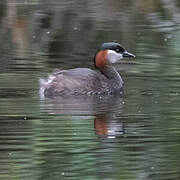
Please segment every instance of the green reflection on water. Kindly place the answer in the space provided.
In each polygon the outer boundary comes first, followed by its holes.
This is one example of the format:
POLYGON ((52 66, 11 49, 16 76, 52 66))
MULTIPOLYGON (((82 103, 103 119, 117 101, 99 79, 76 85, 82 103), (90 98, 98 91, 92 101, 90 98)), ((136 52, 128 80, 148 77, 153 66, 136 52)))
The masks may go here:
POLYGON ((85 2, 65 1, 42 1, 23 1, 15 4, 4 0, 0 5, 0 125, 1 160, 0 171, 0 178, 5 179, 131 179, 163 179, 179 179, 179 138, 180 126, 179 121, 180 117, 179 58, 179 22, 178 18, 179 6, 175 0, 172 4, 167 1, 152 1, 147 2, 139 1, 134 2, 108 1, 89 1, 85 2), (125 80, 124 94, 122 100, 114 99, 90 101, 86 99, 81 102, 74 100, 67 103, 60 101, 55 103, 43 102, 39 99, 38 90, 38 79, 50 72, 55 68, 92 67, 92 60, 97 47, 104 41, 118 41, 137 57, 135 61, 124 61, 116 66, 125 80))

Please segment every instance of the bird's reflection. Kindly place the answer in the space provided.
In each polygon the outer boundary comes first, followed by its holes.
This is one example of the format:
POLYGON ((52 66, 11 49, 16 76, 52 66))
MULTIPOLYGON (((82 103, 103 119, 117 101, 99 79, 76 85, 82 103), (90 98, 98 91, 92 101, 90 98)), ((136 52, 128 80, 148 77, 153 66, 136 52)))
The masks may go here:
POLYGON ((72 97, 66 98, 60 97, 53 99, 45 99, 41 101, 41 111, 45 112, 49 114, 58 115, 72 115, 72 119, 78 116, 78 119, 85 119, 89 117, 87 116, 92 116, 94 119, 94 125, 95 133, 98 137, 103 138, 117 138, 122 136, 125 132, 123 123, 120 117, 120 113, 121 114, 123 110, 124 102, 122 97, 114 96, 105 97, 101 97, 97 96, 99 97, 72 97))
POLYGON ((119 137, 124 134, 125 130, 124 132, 124 126, 122 122, 117 120, 116 118, 113 118, 113 116, 108 114, 108 113, 104 114, 96 114, 94 121, 94 127, 97 135, 102 138, 115 138, 119 137))

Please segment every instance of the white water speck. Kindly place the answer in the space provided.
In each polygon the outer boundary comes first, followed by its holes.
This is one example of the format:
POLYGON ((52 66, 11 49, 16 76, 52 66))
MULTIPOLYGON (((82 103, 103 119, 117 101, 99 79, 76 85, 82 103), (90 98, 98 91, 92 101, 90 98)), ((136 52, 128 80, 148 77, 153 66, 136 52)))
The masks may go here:
POLYGON ((108 136, 108 139, 115 139, 117 137, 113 136, 108 136))

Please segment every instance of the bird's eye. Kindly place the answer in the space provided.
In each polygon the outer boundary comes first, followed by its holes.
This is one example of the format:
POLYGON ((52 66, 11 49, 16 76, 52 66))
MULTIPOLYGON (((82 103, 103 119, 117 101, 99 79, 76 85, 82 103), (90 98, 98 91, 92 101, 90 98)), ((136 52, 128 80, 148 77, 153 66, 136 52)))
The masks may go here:
POLYGON ((118 48, 115 50, 118 54, 120 51, 120 49, 118 48))

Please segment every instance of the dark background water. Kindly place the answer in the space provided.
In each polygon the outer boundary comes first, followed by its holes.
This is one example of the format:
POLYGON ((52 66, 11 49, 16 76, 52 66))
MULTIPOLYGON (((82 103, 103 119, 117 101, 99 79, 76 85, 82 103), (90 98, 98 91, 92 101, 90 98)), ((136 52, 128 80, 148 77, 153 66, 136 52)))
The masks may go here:
POLYGON ((86 179, 94 180, 98 179, 113 180, 125 179, 140 180, 180 180, 180 49, 180 4, 178 0, 150 0, 146 1, 140 0, 121 1, 113 0, 50 0, 1 0, 0 5, 0 179, 86 179), (65 69, 79 67, 93 67, 93 57, 99 44, 109 41, 117 41, 124 45, 128 51, 136 55, 136 60, 124 60, 116 66, 125 81, 124 93, 123 97, 93 99, 93 98, 45 100, 40 100, 39 93, 39 77, 45 77, 56 68, 65 69))

